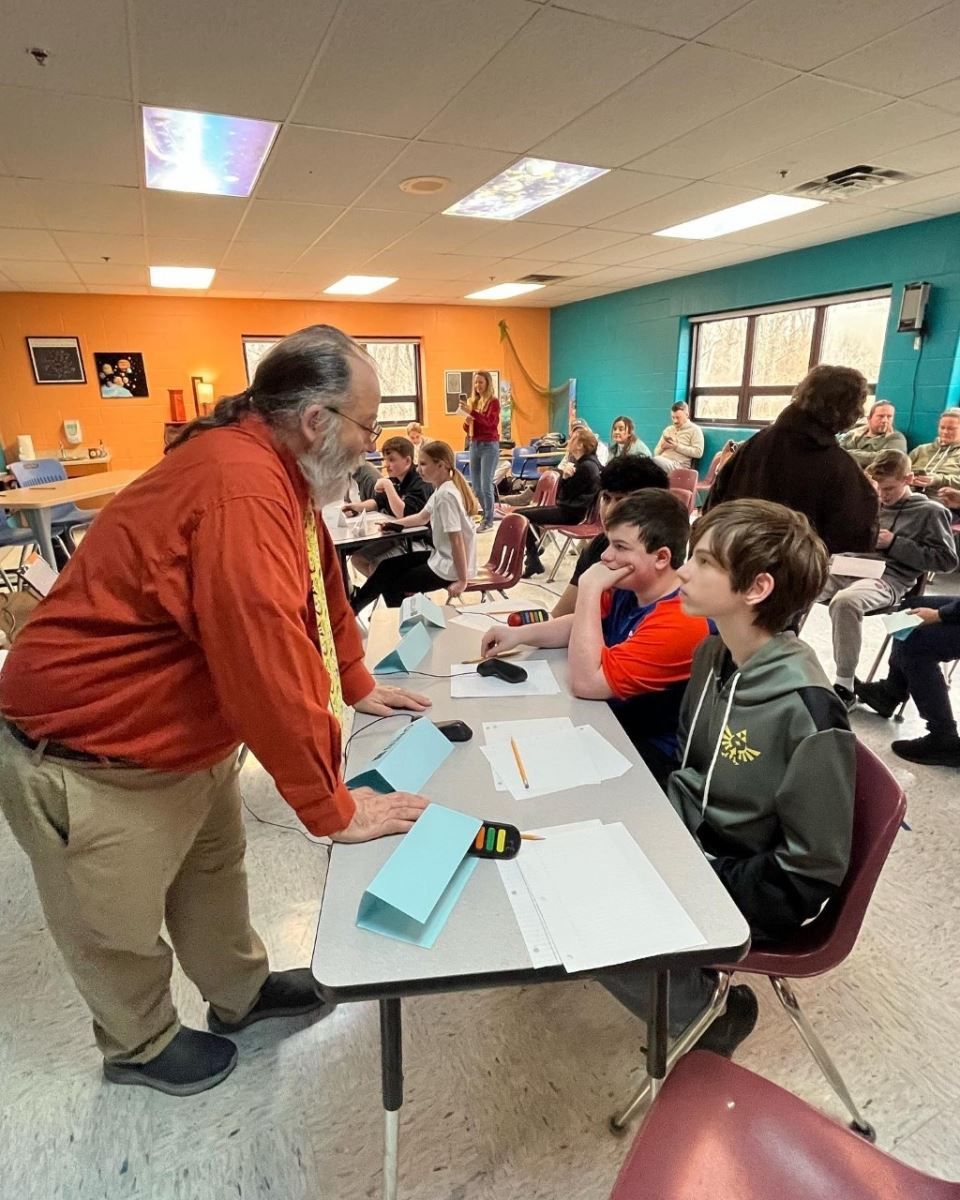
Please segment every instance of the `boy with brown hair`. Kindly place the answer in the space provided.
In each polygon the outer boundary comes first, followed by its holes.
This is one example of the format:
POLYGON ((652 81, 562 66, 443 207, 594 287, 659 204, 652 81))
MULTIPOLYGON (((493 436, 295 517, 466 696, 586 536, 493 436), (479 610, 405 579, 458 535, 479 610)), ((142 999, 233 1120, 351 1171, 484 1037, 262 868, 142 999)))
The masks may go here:
MULTIPOLYGON (((720 505, 693 525, 689 557, 678 573, 684 611, 713 621, 719 633, 706 639, 696 651, 680 717, 681 766, 668 779, 665 793, 750 925, 755 942, 785 940, 819 913, 840 887, 849 865, 855 781, 855 742, 846 713, 811 648, 787 630, 796 613, 814 602, 827 575, 827 551, 802 514, 767 501, 741 500, 720 505)), ((699 1046, 729 1056, 755 1026, 758 1002, 749 986, 731 988, 725 1014, 706 1031, 699 1046)), ((685 1028, 707 1003, 715 983, 714 973, 694 971, 672 978, 671 1026, 685 1028)), ((644 1015, 638 978, 604 980, 606 984, 633 1012, 644 1015)))

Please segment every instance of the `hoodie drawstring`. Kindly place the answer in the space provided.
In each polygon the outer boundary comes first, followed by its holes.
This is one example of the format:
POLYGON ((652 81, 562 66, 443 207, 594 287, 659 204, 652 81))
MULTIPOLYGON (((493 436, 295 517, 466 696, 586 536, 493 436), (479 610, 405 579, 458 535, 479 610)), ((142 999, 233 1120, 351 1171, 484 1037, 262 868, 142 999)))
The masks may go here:
MULTIPOLYGON (((730 690, 718 736, 706 777, 700 815, 704 815, 708 804, 710 785, 722 743, 724 732, 727 728, 737 685, 742 673, 738 670, 732 677, 730 690)), ((686 766, 693 735, 709 688, 714 679, 711 673, 708 677, 700 696, 691 724, 681 763, 681 770, 686 766)))

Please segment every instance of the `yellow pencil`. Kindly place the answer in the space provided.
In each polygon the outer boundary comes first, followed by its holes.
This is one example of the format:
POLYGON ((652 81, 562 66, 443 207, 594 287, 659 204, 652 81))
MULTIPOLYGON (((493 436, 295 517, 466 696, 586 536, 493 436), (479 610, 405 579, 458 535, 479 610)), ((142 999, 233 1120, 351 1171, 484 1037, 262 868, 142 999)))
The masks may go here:
POLYGON ((511 737, 511 746, 519 773, 525 789, 529 789, 530 786, 520 754, 516 740, 511 737))
POLYGON ((546 839, 541 835, 529 834, 525 833, 520 833, 521 840, 537 841, 546 839))

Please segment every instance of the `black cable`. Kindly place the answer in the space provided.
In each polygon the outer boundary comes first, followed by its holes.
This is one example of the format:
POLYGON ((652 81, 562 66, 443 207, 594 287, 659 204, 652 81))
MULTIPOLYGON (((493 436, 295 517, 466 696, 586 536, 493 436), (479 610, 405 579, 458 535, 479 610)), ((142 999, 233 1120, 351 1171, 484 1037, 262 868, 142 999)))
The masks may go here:
POLYGON ((911 427, 917 397, 916 393, 919 367, 920 363, 926 343, 926 339, 921 334, 920 348, 917 353, 911 387, 911 404, 910 413, 906 425, 907 428, 911 427))
POLYGON ((264 818, 254 811, 247 802, 245 798, 242 798, 243 805, 246 810, 257 822, 283 830, 297 833, 310 843, 316 845, 317 844, 301 827, 279 823, 264 818))

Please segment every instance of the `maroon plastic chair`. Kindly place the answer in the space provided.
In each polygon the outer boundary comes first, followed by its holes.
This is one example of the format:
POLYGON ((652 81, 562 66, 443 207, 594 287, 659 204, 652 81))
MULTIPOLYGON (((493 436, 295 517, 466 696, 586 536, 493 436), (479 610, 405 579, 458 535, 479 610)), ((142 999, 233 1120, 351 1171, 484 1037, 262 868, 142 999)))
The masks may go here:
MULTIPOLYGON (((734 972, 765 975, 831 1087, 851 1115, 851 1127, 872 1142, 876 1133, 859 1111, 833 1061, 804 1014, 788 980, 817 977, 840 965, 853 949, 880 873, 906 813, 906 795, 884 763, 859 740, 856 745, 856 778, 850 864, 842 886, 815 921, 803 927, 790 942, 780 946, 753 949, 733 967, 718 963, 720 979, 708 1009, 679 1037, 668 1053, 668 1068, 682 1056, 724 1009, 730 978, 734 972)), ((649 1078, 624 1110, 610 1119, 610 1129, 618 1134, 648 1100, 651 1088, 649 1078)))
POLYGON ((685 489, 695 495, 698 483, 698 472, 692 468, 677 467, 668 474, 670 490, 685 489))
POLYGON ((520 580, 524 567, 524 557, 528 520, 520 514, 514 513, 505 517, 498 526, 489 560, 466 585, 465 592, 481 592, 484 601, 488 592, 496 591, 506 600, 506 589, 512 587, 520 580))
POLYGON ((671 494, 675 495, 684 505, 689 513, 693 513, 695 506, 695 496, 693 492, 688 489, 674 486, 671 477, 670 490, 671 494))
POLYGON ((544 538, 549 535, 564 539, 547 581, 552 583, 567 550, 574 541, 588 541, 599 535, 603 530, 599 517, 599 500, 596 500, 586 515, 583 522, 576 525, 546 525, 539 527, 544 538))
POLYGON ((554 470, 548 470, 541 473, 536 484, 531 502, 531 506, 551 506, 555 504, 560 477, 558 472, 554 470))
POLYGON ((699 1051, 689 1054, 665 1082, 618 1175, 609 1200, 960 1200, 960 1184, 937 1179, 902 1163, 865 1142, 779 1086, 715 1054, 699 1051))
POLYGON ((705 493, 709 491, 715 479, 720 460, 723 453, 723 449, 715 453, 711 460, 706 476, 697 481, 696 488, 697 500, 700 501, 700 493, 705 493))

